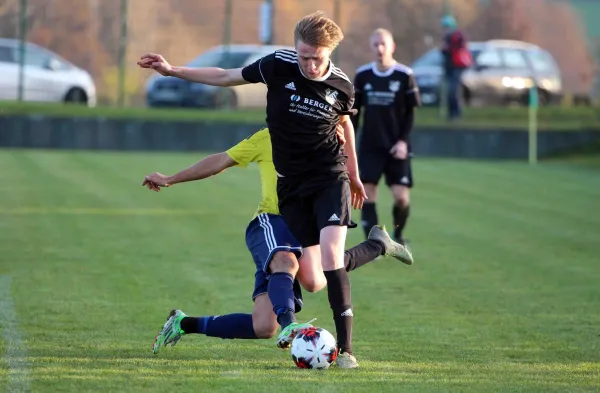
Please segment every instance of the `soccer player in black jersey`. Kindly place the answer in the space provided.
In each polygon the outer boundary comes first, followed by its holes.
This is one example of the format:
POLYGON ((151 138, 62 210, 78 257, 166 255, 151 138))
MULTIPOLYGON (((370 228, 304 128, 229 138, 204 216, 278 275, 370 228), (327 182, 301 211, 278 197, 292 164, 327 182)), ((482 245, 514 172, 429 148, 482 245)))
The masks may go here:
POLYGON ((377 192, 377 183, 384 174, 386 183, 391 190, 394 201, 393 212, 394 228, 394 239, 404 245, 403 232, 409 213, 409 190, 413 185, 413 178, 411 166, 411 148, 409 138, 414 119, 414 108, 420 106, 419 90, 411 69, 395 61, 393 57, 395 45, 391 32, 384 29, 377 29, 372 34, 370 42, 377 60, 358 68, 354 82, 356 94, 355 108, 359 111, 352 119, 355 127, 358 131, 360 114, 364 115, 358 150, 361 179, 365 186, 367 197, 362 210, 362 225, 366 234, 378 223, 376 208, 377 192))
MULTIPOLYGON (((354 142, 354 129, 349 115, 354 103, 354 88, 348 77, 330 61, 331 53, 343 38, 341 29, 319 11, 301 19, 294 28, 295 51, 279 50, 242 69, 196 68, 172 67, 161 55, 145 54, 138 63, 142 68, 151 68, 162 74, 210 85, 227 86, 255 83, 267 84, 267 121, 273 150, 273 161, 278 177, 277 189, 280 212, 306 253, 321 252, 320 258, 327 282, 328 296, 334 319, 340 353, 336 363, 343 368, 353 368, 358 366, 351 347, 352 320, 353 316, 349 278, 344 266, 344 251, 347 229, 351 224, 351 207, 361 208, 366 196, 359 174, 354 142), (341 143, 336 134, 337 123, 343 127, 345 144, 341 143)), ((299 329, 307 324, 296 324, 293 307, 281 308, 274 309, 283 328, 278 340, 291 342, 299 329)), ((293 280, 282 279, 276 284, 291 301, 281 300, 281 304, 293 303, 293 280)), ((291 266, 293 259, 279 266, 270 266, 271 271, 278 272, 298 271, 298 266, 291 266)))

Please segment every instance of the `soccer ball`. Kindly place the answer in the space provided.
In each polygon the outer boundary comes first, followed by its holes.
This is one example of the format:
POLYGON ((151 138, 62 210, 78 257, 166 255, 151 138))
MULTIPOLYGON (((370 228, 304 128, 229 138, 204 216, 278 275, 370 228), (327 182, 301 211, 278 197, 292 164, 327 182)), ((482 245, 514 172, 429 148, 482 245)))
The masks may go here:
POLYGON ((337 357, 337 344, 335 338, 326 329, 315 327, 309 327, 300 330, 295 337, 292 343, 291 349, 292 359, 298 368, 317 369, 328 369, 337 357))

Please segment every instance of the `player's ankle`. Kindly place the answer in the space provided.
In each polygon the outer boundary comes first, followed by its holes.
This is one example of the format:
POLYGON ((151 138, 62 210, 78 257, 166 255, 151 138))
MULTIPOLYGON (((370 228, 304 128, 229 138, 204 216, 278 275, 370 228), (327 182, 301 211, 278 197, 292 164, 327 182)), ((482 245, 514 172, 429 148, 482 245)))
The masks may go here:
POLYGON ((288 310, 286 311, 278 314, 277 316, 277 320, 283 330, 284 329, 291 324, 295 322, 296 322, 295 315, 292 310, 288 310))
POLYGON ((351 347, 347 347, 343 348, 339 348, 338 353, 339 355, 343 354, 346 354, 353 355, 351 347))
POLYGON ((183 330, 185 334, 190 334, 197 333, 195 334, 203 333, 200 328, 204 326, 204 321, 200 321, 204 318, 189 317, 185 317, 180 321, 180 326, 181 330, 183 330))

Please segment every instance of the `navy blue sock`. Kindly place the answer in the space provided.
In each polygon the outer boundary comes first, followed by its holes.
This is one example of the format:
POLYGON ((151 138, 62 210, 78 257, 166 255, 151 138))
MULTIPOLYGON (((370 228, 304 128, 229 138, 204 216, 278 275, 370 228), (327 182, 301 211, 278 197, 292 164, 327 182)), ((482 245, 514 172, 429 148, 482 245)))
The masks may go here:
POLYGON ((216 337, 226 339, 255 339, 257 338, 254 332, 252 318, 251 314, 234 313, 236 314, 230 314, 217 316, 193 317, 187 317, 182 319, 181 326, 182 330, 187 334, 192 333, 204 334, 210 337, 216 337))
POLYGON ((295 311, 294 293, 293 289, 294 281, 294 277, 288 273, 278 272, 270 275, 267 292, 273 307, 273 311, 277 316, 277 320, 283 329, 284 328, 296 320, 294 311, 295 311))

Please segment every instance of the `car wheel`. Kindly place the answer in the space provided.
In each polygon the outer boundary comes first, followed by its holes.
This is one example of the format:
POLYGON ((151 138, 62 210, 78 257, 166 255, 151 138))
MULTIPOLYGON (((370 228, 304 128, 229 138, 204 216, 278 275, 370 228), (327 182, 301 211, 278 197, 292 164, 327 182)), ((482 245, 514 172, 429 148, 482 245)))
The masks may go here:
POLYGON ((220 109, 237 109, 237 97, 235 93, 232 89, 219 89, 215 96, 215 108, 220 109))
POLYGON ((64 102, 68 103, 87 104, 88 100, 87 93, 86 95, 85 91, 80 88, 73 88, 68 91, 68 92, 65 97, 64 102))
POLYGON ((463 106, 470 107, 471 105, 471 93, 467 87, 466 86, 462 86, 461 98, 461 105, 463 106))

